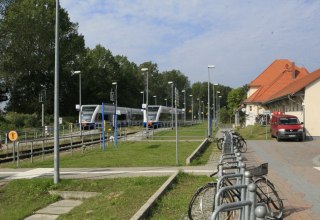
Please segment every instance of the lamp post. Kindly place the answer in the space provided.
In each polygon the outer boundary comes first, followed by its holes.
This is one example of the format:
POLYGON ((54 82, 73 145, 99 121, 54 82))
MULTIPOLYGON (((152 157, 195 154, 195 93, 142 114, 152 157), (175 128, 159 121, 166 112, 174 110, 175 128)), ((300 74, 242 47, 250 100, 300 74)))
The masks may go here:
POLYGON ((201 99, 199 98, 197 98, 198 104, 198 119, 200 122, 201 118, 201 104, 200 106, 201 99))
POLYGON ((210 70, 211 68, 215 68, 215 66, 213 65, 208 65, 208 137, 211 137, 212 133, 212 122, 210 114, 210 70))
POLYGON ((181 93, 184 93, 184 104, 183 102, 184 106, 184 125, 186 122, 186 90, 185 89, 181 91, 183 92, 181 93))
POLYGON ((139 92, 142 94, 143 99, 142 100, 142 104, 144 104, 144 91, 139 92))
POLYGON ((163 99, 165 100, 166 106, 167 108, 167 98, 163 99))
POLYGON ((81 71, 73 71, 72 73, 72 77, 73 75, 77 75, 78 73, 79 77, 79 117, 80 115, 79 120, 80 135, 82 138, 82 112, 81 105, 82 107, 81 98, 81 89, 82 91, 81 86, 81 71))
POLYGON ((220 101, 222 97, 223 96, 218 96, 219 100, 218 98, 219 102, 218 100, 218 125, 220 122, 220 101))
POLYGON ((220 91, 216 91, 215 96, 215 107, 214 105, 215 109, 215 127, 217 127, 218 114, 217 110, 218 112, 218 94, 220 94, 220 91))
POLYGON ((202 123, 204 120, 204 101, 201 101, 202 105, 202 123))
POLYGON ((142 72, 146 72, 147 75, 146 86, 147 84, 146 89, 146 107, 145 105, 146 109, 146 136, 148 139, 148 68, 142 68, 141 70, 142 72))
POLYGON ((193 122, 193 95, 189 95, 190 98, 191 96, 191 104, 192 110, 191 108, 192 112, 192 124, 193 122))
POLYGON ((118 140, 117 135, 118 137, 117 132, 117 82, 112 82, 112 85, 115 85, 115 90, 114 105, 114 146, 117 147, 117 138, 118 140))
POLYGON ((172 92, 170 93, 172 93, 171 104, 171 127, 173 130, 173 101, 174 103, 173 94, 173 84, 174 86, 173 81, 169 81, 168 84, 171 84, 171 88, 172 92))
POLYGON ((56 5, 55 18, 56 16, 55 22, 56 20, 55 27, 55 63, 54 94, 54 184, 58 184, 60 180, 59 169, 59 0, 56 0, 56 5))
POLYGON ((213 106, 212 104, 213 108, 213 126, 215 129, 216 125, 216 110, 215 112, 216 108, 216 103, 215 99, 216 101, 215 94, 215 86, 219 85, 216 83, 214 84, 213 85, 213 106))
POLYGON ((157 105, 157 96, 154 95, 153 97, 155 98, 155 105, 157 105))

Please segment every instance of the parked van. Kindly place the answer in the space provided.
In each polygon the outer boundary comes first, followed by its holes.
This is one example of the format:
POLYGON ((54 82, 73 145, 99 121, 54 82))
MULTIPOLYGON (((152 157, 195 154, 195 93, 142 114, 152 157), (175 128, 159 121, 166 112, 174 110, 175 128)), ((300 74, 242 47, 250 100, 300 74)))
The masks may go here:
POLYGON ((270 124, 271 133, 272 137, 276 137, 278 142, 282 140, 280 139, 295 139, 301 141, 305 140, 304 139, 304 130, 302 124, 296 116, 290 115, 285 115, 280 112, 274 112, 271 119, 270 124))

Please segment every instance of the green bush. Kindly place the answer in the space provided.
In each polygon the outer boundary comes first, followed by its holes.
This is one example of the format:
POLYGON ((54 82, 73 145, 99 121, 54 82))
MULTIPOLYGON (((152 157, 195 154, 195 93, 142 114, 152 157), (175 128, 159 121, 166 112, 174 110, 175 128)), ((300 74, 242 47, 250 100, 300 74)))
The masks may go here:
POLYGON ((34 127, 41 126, 41 124, 40 120, 36 114, 27 114, 12 112, 8 112, 4 117, 8 127, 22 128, 29 127, 34 127))

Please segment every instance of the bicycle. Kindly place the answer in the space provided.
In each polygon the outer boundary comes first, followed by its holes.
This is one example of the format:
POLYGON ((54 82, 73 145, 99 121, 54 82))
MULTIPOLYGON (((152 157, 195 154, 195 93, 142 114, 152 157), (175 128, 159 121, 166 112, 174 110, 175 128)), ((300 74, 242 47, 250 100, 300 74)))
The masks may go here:
MULTIPOLYGON (((238 133, 234 131, 233 133, 232 131, 233 139, 233 144, 241 153, 245 153, 247 150, 247 144, 244 138, 238 133)), ((221 152, 223 146, 224 140, 224 138, 217 138, 215 139, 217 147, 221 152)), ((224 131, 223 133, 225 133, 224 131)))
MULTIPOLYGON (((267 163, 264 163, 250 170, 252 174, 251 182, 255 183, 257 187, 256 196, 257 194, 257 204, 264 204, 267 210, 267 219, 281 219, 283 212, 283 203, 278 194, 273 184, 267 179, 266 175, 268 171, 267 163)), ((215 197, 217 190, 222 187, 235 184, 229 179, 225 179, 219 187, 217 182, 211 182, 199 188, 194 195, 191 200, 189 204, 188 215, 190 220, 201 219, 208 219, 212 214, 215 208, 215 197)), ((219 204, 236 202, 241 200, 241 194, 240 190, 234 189, 228 191, 222 195, 222 198, 219 204)), ((231 210, 221 213, 220 218, 221 219, 231 220, 239 217, 239 211, 235 210, 231 210)), ((219 171, 219 167, 225 165, 220 163, 218 166, 218 171, 209 176, 215 176, 219 171)), ((238 166, 230 166, 224 169, 238 169, 238 166)), ((229 164, 231 163, 224 163, 229 164)))

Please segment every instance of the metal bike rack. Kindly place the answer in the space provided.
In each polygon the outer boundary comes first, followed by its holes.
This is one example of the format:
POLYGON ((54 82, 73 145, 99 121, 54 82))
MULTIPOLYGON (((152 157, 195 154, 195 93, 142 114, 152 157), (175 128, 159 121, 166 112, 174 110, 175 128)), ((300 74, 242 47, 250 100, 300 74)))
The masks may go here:
POLYGON ((218 178, 217 187, 217 191, 214 199, 215 209, 210 219, 214 220, 219 219, 219 213, 222 212, 236 210, 240 210, 240 215, 238 216, 240 220, 249 220, 264 219, 266 215, 267 211, 265 206, 261 205, 257 206, 256 197, 256 191, 257 187, 254 183, 250 183, 251 175, 249 171, 246 171, 246 165, 243 161, 241 154, 233 145, 233 137, 231 132, 224 132, 224 139, 222 152, 223 152, 220 158, 218 166, 222 166, 219 169, 220 172, 218 178), (231 190, 239 190, 240 196, 240 201, 230 203, 220 204, 221 198, 224 193, 231 190), (234 185, 226 186, 219 188, 226 179, 236 179, 236 183, 234 185), (236 173, 230 174, 223 174, 223 170, 227 170, 228 169, 234 169, 236 173), (229 167, 222 167, 225 165, 229 165, 229 167))

